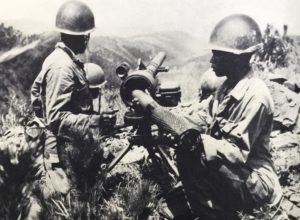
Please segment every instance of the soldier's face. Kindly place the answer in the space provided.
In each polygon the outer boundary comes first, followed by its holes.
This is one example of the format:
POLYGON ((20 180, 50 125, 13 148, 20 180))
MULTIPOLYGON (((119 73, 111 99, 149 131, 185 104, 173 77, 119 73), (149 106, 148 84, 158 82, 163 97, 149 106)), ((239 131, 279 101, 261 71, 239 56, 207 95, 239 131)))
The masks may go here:
POLYGON ((61 33, 61 38, 64 43, 69 47, 70 47, 75 54, 84 53, 86 49, 90 38, 90 34, 84 35, 71 35, 63 33, 61 33))
POLYGON ((76 43, 75 45, 75 49, 74 47, 75 51, 73 51, 77 54, 78 53, 84 53, 86 49, 89 42, 90 36, 90 34, 86 35, 82 35, 76 36, 74 38, 76 43))
POLYGON ((82 42, 79 44, 80 46, 78 49, 80 50, 77 52, 82 53, 84 53, 88 45, 90 37, 90 34, 86 35, 79 36, 81 37, 80 41, 82 42))
POLYGON ((230 70, 232 61, 232 57, 233 58, 231 53, 224 52, 222 51, 212 50, 212 57, 210 61, 211 65, 211 67, 218 77, 219 76, 226 76, 230 70))
POLYGON ((90 34, 86 34, 88 35, 84 35, 84 42, 85 50, 87 48, 90 38, 90 34))

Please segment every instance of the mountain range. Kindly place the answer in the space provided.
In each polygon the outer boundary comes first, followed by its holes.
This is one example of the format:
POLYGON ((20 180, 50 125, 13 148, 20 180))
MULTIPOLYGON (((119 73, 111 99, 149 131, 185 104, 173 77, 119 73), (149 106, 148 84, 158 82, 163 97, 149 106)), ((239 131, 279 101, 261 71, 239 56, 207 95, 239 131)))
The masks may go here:
MULTIPOLYGON (((98 36, 92 37, 87 52, 82 56, 83 60, 99 64, 104 70, 108 82, 108 86, 118 86, 120 82, 115 74, 115 70, 118 65, 125 61, 129 63, 132 68, 136 68, 138 58, 142 58, 146 63, 160 51, 164 51, 168 54, 164 65, 170 66, 171 71, 163 74, 173 74, 176 81, 176 76, 184 74, 188 76, 191 72, 200 74, 208 68, 208 61, 209 57, 205 52, 200 49, 198 40, 183 32, 177 31, 166 31, 151 34, 128 37, 98 36), (188 72, 183 72, 186 65, 190 66, 188 72)), ((54 32, 45 32, 36 36, 40 41, 36 47, 23 53, 4 63, 0 64, 0 109, 5 111, 11 93, 23 99, 28 99, 31 85, 41 68, 44 59, 51 53, 59 39, 59 35, 54 32)))

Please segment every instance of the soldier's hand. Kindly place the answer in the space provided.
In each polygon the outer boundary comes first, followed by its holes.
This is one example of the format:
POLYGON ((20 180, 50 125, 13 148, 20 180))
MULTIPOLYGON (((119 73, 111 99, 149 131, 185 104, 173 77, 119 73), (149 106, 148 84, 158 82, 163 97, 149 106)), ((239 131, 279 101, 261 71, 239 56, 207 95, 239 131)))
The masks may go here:
POLYGON ((116 124, 117 119, 117 115, 116 114, 117 110, 111 110, 103 112, 100 115, 100 121, 101 125, 105 128, 113 128, 116 124))
POLYGON ((100 115, 98 115, 94 114, 96 115, 91 115, 90 117, 89 124, 90 122, 90 127, 95 127, 93 128, 98 127, 100 126, 101 119, 100 121, 100 115))
POLYGON ((219 144, 219 140, 218 140, 214 138, 209 135, 204 134, 202 135, 201 136, 202 140, 204 149, 204 151, 206 158, 207 162, 213 161, 221 158, 218 155, 217 149, 219 144))
POLYGON ((158 105, 150 95, 143 91, 139 90, 134 90, 132 93, 132 94, 134 98, 132 101, 133 103, 133 107, 138 110, 147 110, 149 108, 153 108, 158 105))

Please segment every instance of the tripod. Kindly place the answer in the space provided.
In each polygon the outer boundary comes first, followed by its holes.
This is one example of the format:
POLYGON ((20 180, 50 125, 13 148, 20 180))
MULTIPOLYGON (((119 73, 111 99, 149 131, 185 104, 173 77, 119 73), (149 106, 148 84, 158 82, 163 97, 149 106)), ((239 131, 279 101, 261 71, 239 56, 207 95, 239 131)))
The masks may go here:
POLYGON ((106 172, 110 172, 134 146, 142 146, 146 148, 149 154, 149 157, 153 159, 156 157, 155 154, 158 154, 162 160, 163 164, 167 166, 171 173, 178 179, 179 175, 177 168, 171 160, 166 151, 161 145, 172 145, 172 137, 170 136, 163 135, 161 131, 158 128, 158 135, 153 134, 152 125, 147 117, 140 115, 133 111, 127 111, 124 117, 124 121, 128 126, 132 126, 132 134, 129 140, 129 146, 123 149, 113 160, 109 165, 106 172))

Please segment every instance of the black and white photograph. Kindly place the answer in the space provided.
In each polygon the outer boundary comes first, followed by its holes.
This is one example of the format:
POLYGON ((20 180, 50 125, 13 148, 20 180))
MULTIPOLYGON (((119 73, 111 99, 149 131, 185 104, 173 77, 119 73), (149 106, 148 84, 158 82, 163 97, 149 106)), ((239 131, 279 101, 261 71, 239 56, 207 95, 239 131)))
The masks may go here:
POLYGON ((0 0, 0 220, 300 220, 300 0, 70 0, 0 0))

